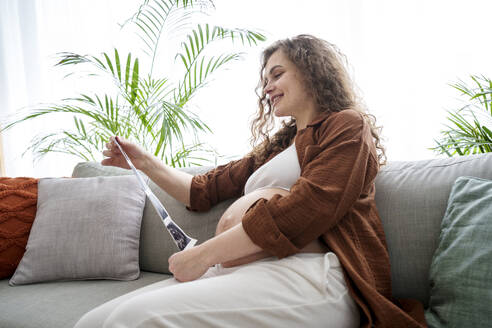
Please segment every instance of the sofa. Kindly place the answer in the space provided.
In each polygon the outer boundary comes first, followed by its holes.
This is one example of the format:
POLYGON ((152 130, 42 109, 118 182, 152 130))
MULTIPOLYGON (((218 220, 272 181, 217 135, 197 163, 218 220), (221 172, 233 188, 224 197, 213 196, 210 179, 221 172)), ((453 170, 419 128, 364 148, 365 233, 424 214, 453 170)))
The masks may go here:
MULTIPOLYGON (((390 258, 393 289, 393 296, 399 298, 412 298, 421 301, 428 309, 434 284, 430 280, 430 271, 434 254, 440 243, 441 223, 446 212, 450 192, 457 178, 463 176, 472 176, 484 179, 492 179, 492 153, 452 158, 440 158, 427 160, 390 162, 382 168, 376 179, 376 200, 386 235, 390 258)), ((137 280, 127 281, 101 280, 61 281, 38 283, 12 287, 6 279, 0 281, 0 328, 45 328, 72 327, 84 313, 111 299, 152 283, 173 277, 168 272, 167 260, 177 249, 149 201, 144 206, 140 235, 139 255, 140 275, 137 280)), ((233 200, 222 202, 206 213, 191 212, 160 189, 151 181, 147 179, 147 183, 168 210, 171 216, 184 231, 201 242, 213 236, 216 225, 223 212, 233 200)), ((94 161, 77 164, 72 177, 82 178, 98 176, 130 175, 132 171, 111 167, 104 167, 94 161)), ((198 174, 208 171, 211 167, 195 167, 183 169, 189 173, 198 174)), ((491 317, 483 317, 484 323, 491 317)))

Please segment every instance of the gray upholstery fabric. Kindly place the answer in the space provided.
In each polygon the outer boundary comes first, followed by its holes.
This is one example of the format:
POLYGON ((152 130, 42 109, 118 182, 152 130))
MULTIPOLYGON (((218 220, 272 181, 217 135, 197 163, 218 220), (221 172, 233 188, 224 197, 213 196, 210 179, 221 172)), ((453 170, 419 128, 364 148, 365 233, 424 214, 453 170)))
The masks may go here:
MULTIPOLYGON (((168 258, 178 250, 167 230, 150 202, 146 201, 142 222, 141 230, 140 251, 140 267, 142 270, 169 274, 168 265, 168 258)), ((190 236, 198 240, 199 244, 214 236, 216 225, 222 214, 233 201, 233 200, 226 201, 219 204, 206 213, 198 213, 187 210, 184 205, 180 203, 166 193, 146 177, 145 178, 150 188, 156 195, 167 210, 174 221, 190 236)), ((83 177, 117 175, 127 175, 133 173, 129 170, 112 167, 103 166, 96 162, 84 162, 77 165, 74 169, 72 177, 83 177)), ((181 169, 191 174, 199 174, 204 173, 213 167, 195 167, 181 169)))
POLYGON ((429 295, 429 270, 433 254, 438 245, 441 222, 444 216, 450 191, 455 180, 460 176, 473 176, 486 179, 492 179, 492 154, 439 159, 410 162, 392 162, 382 169, 376 180, 376 201, 385 231, 391 262, 391 267, 394 296, 403 298, 408 297, 420 300, 427 306, 429 295))
POLYGON ((136 279, 139 275, 139 246, 141 219, 145 202, 145 193, 139 188, 134 188, 138 180, 132 176, 121 176, 119 177, 98 177, 82 179, 58 178, 40 179, 38 186, 38 200, 36 217, 32 226, 24 255, 10 281, 10 285, 15 285, 54 280, 90 279, 105 279, 128 280, 136 279))
POLYGON ((94 308, 114 298, 155 282, 170 278, 171 276, 156 273, 142 272, 139 279, 131 281, 97 280, 61 282, 51 282, 12 287, 8 285, 8 279, 0 280, 0 328, 71 328, 82 315, 94 308))

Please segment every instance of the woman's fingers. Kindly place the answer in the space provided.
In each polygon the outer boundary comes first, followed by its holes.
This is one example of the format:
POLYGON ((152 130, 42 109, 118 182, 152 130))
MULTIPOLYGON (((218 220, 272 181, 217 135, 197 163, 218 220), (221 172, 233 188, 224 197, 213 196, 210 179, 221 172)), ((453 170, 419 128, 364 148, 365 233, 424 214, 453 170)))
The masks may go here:
POLYGON ((101 162, 104 165, 108 165, 117 166, 125 168, 129 168, 129 167, 124 158, 120 149, 117 145, 116 142, 121 146, 123 150, 129 157, 135 166, 138 168, 142 161, 145 155, 144 151, 138 147, 138 146, 127 140, 118 136, 111 136, 106 144, 106 149, 101 153, 108 158, 101 162))
POLYGON ((119 136, 114 136, 113 138, 112 136, 112 141, 115 147, 117 147, 115 143, 116 140, 120 145, 120 146, 124 147, 128 145, 129 144, 127 140, 119 136))
POLYGON ((106 148, 102 152, 103 156, 107 157, 105 158, 101 161, 102 166, 103 165, 110 166, 121 166, 121 159, 118 157, 121 157, 121 153, 118 148, 114 142, 115 138, 113 135, 112 137, 110 137, 108 142, 105 144, 106 148))
MULTIPOLYGON (((115 137, 113 136, 111 136, 108 142, 105 144, 106 148, 116 154, 120 153, 119 149, 115 143, 115 137)), ((121 144, 120 139, 119 138, 117 139, 121 146, 121 144)))
POLYGON ((113 154, 109 156, 105 154, 111 152, 109 151, 103 151, 103 155, 108 156, 101 161, 102 166, 114 166, 128 169, 130 168, 126 162, 121 155, 116 155, 116 156, 113 154))
POLYGON ((101 161, 101 165, 106 166, 114 166, 113 164, 113 160, 110 158, 106 158, 101 161))
POLYGON ((112 150, 103 150, 102 154, 107 157, 112 157, 114 154, 112 150))

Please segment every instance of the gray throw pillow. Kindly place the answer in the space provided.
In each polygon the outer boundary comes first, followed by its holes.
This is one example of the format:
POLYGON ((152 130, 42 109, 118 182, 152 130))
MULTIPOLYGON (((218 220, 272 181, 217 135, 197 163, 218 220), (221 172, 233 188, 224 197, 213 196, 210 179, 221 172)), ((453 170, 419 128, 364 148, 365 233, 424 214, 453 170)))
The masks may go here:
MULTIPOLYGON (((143 214, 140 241, 140 266, 141 270, 169 274, 168 263, 168 258, 173 254, 179 251, 150 201, 147 201, 143 214)), ((217 223, 223 213, 235 199, 227 200, 218 204, 206 212, 195 212, 187 210, 185 206, 169 195, 147 177, 144 177, 150 188, 156 195, 168 212, 173 220, 190 236, 197 239, 198 243, 202 243, 214 236, 217 223)), ((77 164, 73 171, 72 177, 114 176, 123 175, 133 175, 132 171, 115 167, 103 166, 99 163, 95 162, 84 162, 77 164)), ((179 169, 193 175, 205 173, 213 167, 193 167, 179 169)))
POLYGON ((9 283, 11 286, 46 281, 96 279, 131 280, 139 277, 139 239, 142 215, 145 202, 145 195, 134 176, 119 176, 117 177, 71 178, 54 178, 40 179, 38 187, 38 208, 23 257, 9 283))
POLYGON ((451 191, 446 212, 441 225, 441 234, 439 240, 439 244, 432 261, 430 271, 430 296, 429 307, 426 313, 426 319, 430 327, 488 327, 492 321, 492 228, 492 181, 470 177, 461 177, 456 180, 451 191))

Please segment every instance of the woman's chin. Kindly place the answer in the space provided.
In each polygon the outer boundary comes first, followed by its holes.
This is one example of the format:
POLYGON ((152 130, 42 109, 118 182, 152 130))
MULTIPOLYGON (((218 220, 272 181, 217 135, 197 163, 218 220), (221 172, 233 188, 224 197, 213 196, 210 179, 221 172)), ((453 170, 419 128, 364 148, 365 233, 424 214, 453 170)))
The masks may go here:
POLYGON ((275 117, 282 117, 291 116, 291 115, 282 111, 281 108, 274 108, 274 109, 273 113, 275 117))

